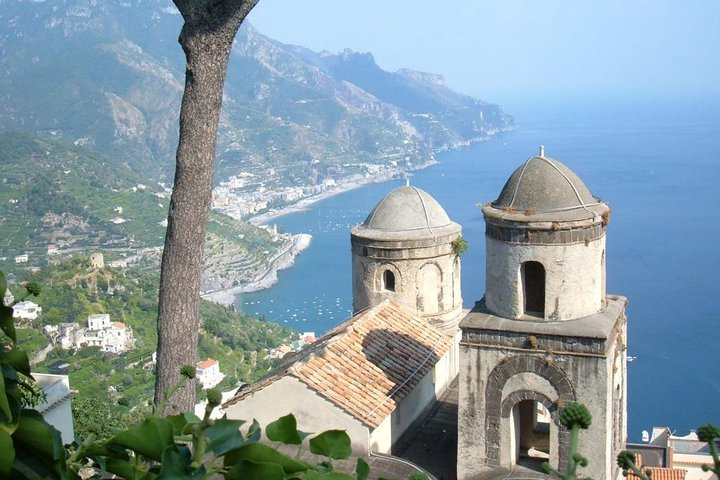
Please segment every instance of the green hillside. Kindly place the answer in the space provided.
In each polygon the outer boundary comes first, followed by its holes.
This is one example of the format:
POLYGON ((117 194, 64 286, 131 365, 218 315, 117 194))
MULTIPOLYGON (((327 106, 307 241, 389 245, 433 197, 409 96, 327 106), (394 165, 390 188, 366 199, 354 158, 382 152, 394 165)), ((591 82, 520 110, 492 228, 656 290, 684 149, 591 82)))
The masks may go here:
MULTIPOLYGON (((92 268, 89 257, 80 256, 60 262, 25 277, 42 285, 41 295, 32 300, 43 307, 43 313, 30 328, 19 329, 19 334, 24 346, 32 352, 41 349, 47 342, 42 339, 41 331, 44 326, 68 322, 76 322, 86 327, 88 314, 108 313, 113 321, 123 322, 132 328, 136 342, 134 349, 119 355, 101 352, 97 346, 76 350, 53 349, 44 361, 32 367, 36 371, 53 371, 51 366, 60 360, 70 364, 68 372, 72 388, 77 391, 76 398, 80 400, 99 399, 110 405, 117 415, 127 415, 136 407, 144 408, 151 399, 154 386, 153 366, 146 367, 157 344, 156 332, 158 275, 138 269, 92 268)), ((264 375, 276 363, 265 356, 268 350, 292 339, 295 334, 289 329, 233 311, 223 306, 202 301, 201 310, 200 357, 219 359, 221 370, 227 375, 220 388, 229 389, 239 381, 250 382, 264 375)), ((23 288, 16 284, 11 288, 18 295, 23 288)))
MULTIPOLYGON (((57 140, 48 140, 26 133, 0 131, 0 166, 2 170, 0 196, 0 260, 0 264, 6 272, 20 274, 28 268, 40 268, 57 259, 83 252, 102 251, 107 260, 122 259, 136 255, 138 250, 156 249, 153 260, 157 266, 159 248, 163 246, 170 191, 159 184, 154 184, 127 168, 115 169, 113 160, 92 149, 57 140), (28 254, 28 262, 19 264, 14 262, 15 256, 28 254), (57 248, 56 254, 47 254, 50 244, 57 248)), ((202 290, 212 290, 230 286, 235 282, 250 281, 264 270, 270 258, 291 241, 287 236, 272 237, 267 231, 213 212, 209 221, 206 254, 207 268, 202 290)))

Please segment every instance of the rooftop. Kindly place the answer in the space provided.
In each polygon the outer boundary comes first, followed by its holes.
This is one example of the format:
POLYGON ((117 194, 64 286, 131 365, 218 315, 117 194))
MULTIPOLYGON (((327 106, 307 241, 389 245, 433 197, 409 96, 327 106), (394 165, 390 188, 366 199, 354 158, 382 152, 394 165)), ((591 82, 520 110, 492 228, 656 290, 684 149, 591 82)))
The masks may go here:
POLYGON ((209 358, 205 360, 197 363, 197 368, 200 369, 206 369, 211 367, 217 364, 217 360, 216 360, 209 358))
POLYGON ((352 234, 365 237, 385 239, 411 239, 437 236, 460 230, 460 226, 451 221, 444 209, 433 197, 426 192, 414 186, 406 185, 393 190, 380 201, 370 213, 363 223, 353 229, 352 234))
POLYGON ((386 301, 373 308, 362 312, 334 329, 297 353, 288 355, 280 367, 256 383, 242 387, 236 396, 224 404, 224 409, 285 376, 294 377, 338 407, 371 428, 376 428, 413 389, 443 355, 451 348, 452 338, 426 322, 414 316, 397 302, 386 301))
POLYGON ((506 183, 497 199, 490 205, 490 209, 500 210, 511 216, 510 220, 521 220, 523 216, 534 221, 574 221, 594 218, 607 210, 607 206, 592 195, 584 183, 573 171, 563 164, 544 155, 544 151, 541 146, 540 154, 530 158, 514 171, 506 183))

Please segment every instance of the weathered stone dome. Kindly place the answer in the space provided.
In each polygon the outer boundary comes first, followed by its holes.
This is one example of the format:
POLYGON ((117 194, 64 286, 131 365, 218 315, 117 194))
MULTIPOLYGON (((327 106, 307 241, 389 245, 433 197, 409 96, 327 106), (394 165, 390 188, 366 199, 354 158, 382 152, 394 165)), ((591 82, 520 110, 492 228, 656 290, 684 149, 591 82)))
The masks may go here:
POLYGON ((407 185, 397 188, 384 197, 374 208, 363 223, 353 229, 353 234, 368 237, 394 239, 410 239, 430 237, 436 237, 459 229, 459 225, 451 221, 444 209, 433 197, 426 192, 416 187, 407 185))
POLYGON ((600 200, 594 197, 581 179, 570 169, 562 163, 547 157, 541 151, 541 155, 532 157, 515 170, 506 183, 497 199, 489 206, 493 209, 500 210, 508 220, 518 220, 514 217, 525 217, 529 220, 540 221, 571 221, 592 218, 604 212, 607 208, 600 200))

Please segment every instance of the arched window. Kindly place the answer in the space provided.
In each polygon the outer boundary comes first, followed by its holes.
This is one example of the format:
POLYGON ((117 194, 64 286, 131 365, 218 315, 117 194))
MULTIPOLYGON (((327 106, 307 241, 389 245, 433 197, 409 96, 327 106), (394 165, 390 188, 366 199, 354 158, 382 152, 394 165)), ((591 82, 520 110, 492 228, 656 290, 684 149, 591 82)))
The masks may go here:
POLYGON ((544 317, 545 309, 545 269, 541 263, 534 261, 523 262, 521 271, 522 275, 524 302, 524 313, 528 315, 544 317))
POLYGON ((393 272, 389 270, 385 270, 383 274, 383 279, 384 289, 390 291, 395 291, 395 276, 393 272))

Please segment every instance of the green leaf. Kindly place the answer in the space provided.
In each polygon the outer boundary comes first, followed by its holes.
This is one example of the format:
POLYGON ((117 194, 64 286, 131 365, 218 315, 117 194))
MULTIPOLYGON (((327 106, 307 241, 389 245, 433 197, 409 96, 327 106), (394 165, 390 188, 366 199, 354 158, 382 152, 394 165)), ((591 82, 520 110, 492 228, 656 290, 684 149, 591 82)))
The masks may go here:
POLYGON ((61 438, 60 433, 56 428, 45 421, 41 414, 34 410, 22 410, 20 413, 18 426, 13 436, 16 447, 17 449, 21 445, 41 455, 42 457, 54 460, 59 460, 65 458, 65 452, 61 438))
POLYGON ((204 434, 208 441, 207 449, 211 451, 217 456, 221 456, 230 451, 245 445, 245 441, 239 429, 246 422, 242 420, 229 420, 224 418, 216 421, 212 426, 205 429, 204 434))
POLYGON ((3 376, 0 380, 0 411, 9 422, 12 418, 12 413, 10 409, 10 405, 9 404, 5 386, 5 377, 3 376))
POLYGON ((5 275, 1 270, 0 272, 0 296, 4 296, 6 292, 7 288, 7 284, 5 275))
POLYGON ((48 476, 48 471, 53 473, 52 477, 70 478, 71 474, 67 469, 66 460, 66 452, 63 445, 60 433, 56 428, 46 422, 38 412, 33 410, 21 410, 18 425, 14 433, 13 438, 16 455, 16 461, 13 468, 28 469, 37 473, 44 479, 48 476))
POLYGON ((262 479, 265 480, 283 480, 285 476, 283 469, 278 465, 270 463, 256 463, 246 460, 242 460, 225 474, 225 479, 230 480, 262 479))
POLYGON ((206 472, 203 465, 198 471, 191 472, 190 466, 192 459, 189 449, 185 447, 178 448, 174 445, 165 449, 162 455, 161 469, 157 479, 172 480, 182 479, 186 480, 203 478, 206 472))
POLYGON ((110 439, 108 443, 122 446, 154 460, 161 461, 162 452, 169 446, 173 445, 173 426, 171 422, 163 418, 151 417, 140 424, 134 426, 110 439))
POLYGON ((312 453, 325 456, 334 459, 344 459, 349 457, 352 451, 350 438, 344 430, 328 430, 315 437, 310 440, 310 449, 312 453))
POLYGON ((173 430, 173 435, 178 436, 182 436, 191 433, 192 427, 202 421, 193 412, 185 412, 177 415, 167 416, 166 419, 172 424, 173 430))
POLYGON ((358 458, 357 461, 356 469, 355 469, 357 480, 367 480, 369 475, 370 469, 368 463, 361 458, 358 458))
POLYGON ((122 478, 130 479, 134 478, 135 473, 135 469, 133 464, 129 460, 125 459, 117 458, 107 458, 104 463, 103 467, 106 471, 114 474, 122 478))
POLYGON ((265 429, 268 439, 272 441, 278 441, 285 444, 300 445, 302 442, 309 434, 298 430, 296 420, 293 414, 289 414, 275 421, 268 424, 265 429))
POLYGON ((224 458, 224 466, 237 466, 243 461, 247 461, 255 463, 278 464, 286 474, 292 474, 306 471, 310 468, 308 464, 293 459, 264 444, 258 443, 251 443, 227 453, 224 458))
POLYGON ((315 471, 311 471, 304 474, 303 480, 355 480, 353 476, 348 474, 332 471, 324 473, 319 472, 315 471))
POLYGON ((13 309, 4 305, 0 303, 0 328, 7 336, 11 338, 14 343, 17 340, 13 317, 13 309))
POLYGON ((10 349, 12 350, 0 352, 0 361, 11 366, 17 371, 31 377, 29 360, 27 354, 23 349, 17 348, 10 349))
POLYGON ((15 458, 15 450, 13 445, 13 441, 10 435, 4 431, 0 429, 0 452, 3 452, 0 455, 0 473, 5 476, 9 473, 15 458))
POLYGON ((249 428, 246 437, 246 442, 258 442, 261 437, 262 430, 259 423, 256 419, 253 419, 253 422, 249 428))

